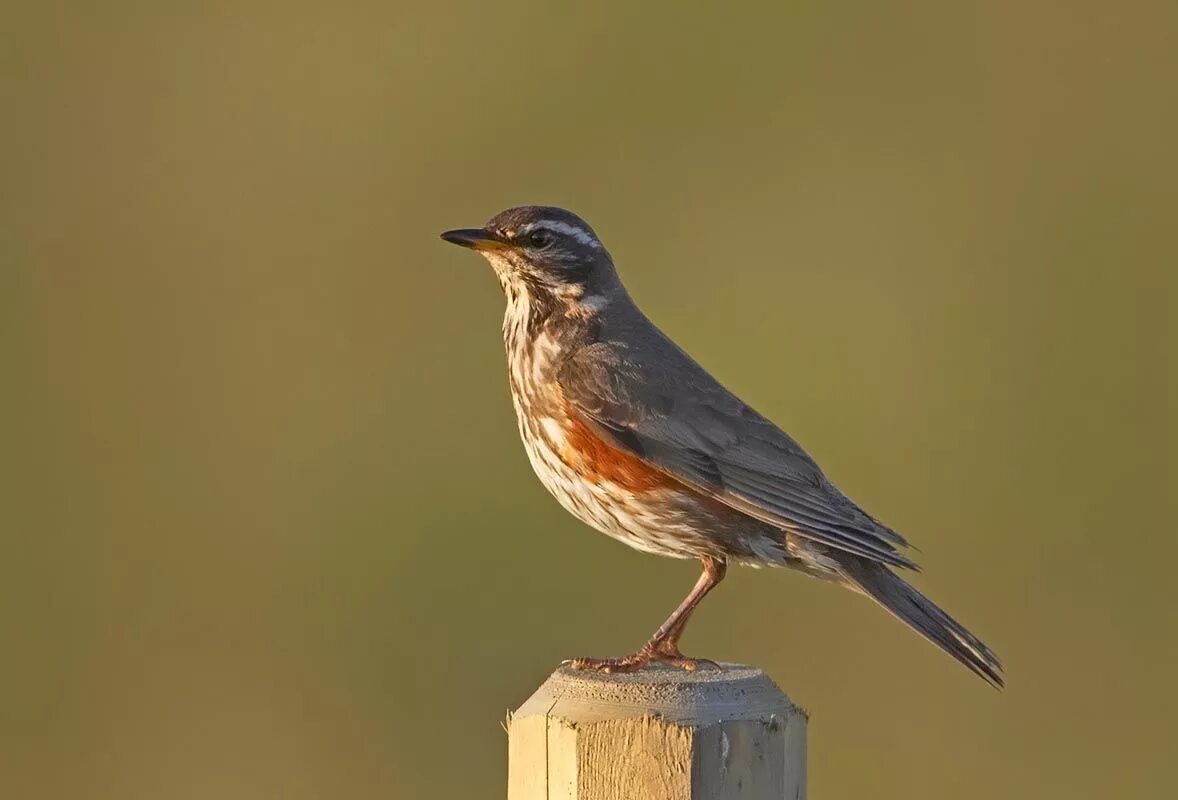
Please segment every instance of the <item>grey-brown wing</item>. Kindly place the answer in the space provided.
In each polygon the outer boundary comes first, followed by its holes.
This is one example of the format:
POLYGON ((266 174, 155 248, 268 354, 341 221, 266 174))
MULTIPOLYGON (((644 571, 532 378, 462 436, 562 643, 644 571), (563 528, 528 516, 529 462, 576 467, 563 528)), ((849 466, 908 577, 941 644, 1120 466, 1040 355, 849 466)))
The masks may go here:
POLYGON ((730 393, 670 342, 657 359, 641 365, 625 360, 625 350, 604 342, 588 346, 567 362, 558 376, 565 398, 577 413, 605 439, 691 487, 757 519, 831 547, 894 566, 916 568, 914 562, 897 552, 906 540, 859 509, 826 478, 811 457, 785 433, 730 393))

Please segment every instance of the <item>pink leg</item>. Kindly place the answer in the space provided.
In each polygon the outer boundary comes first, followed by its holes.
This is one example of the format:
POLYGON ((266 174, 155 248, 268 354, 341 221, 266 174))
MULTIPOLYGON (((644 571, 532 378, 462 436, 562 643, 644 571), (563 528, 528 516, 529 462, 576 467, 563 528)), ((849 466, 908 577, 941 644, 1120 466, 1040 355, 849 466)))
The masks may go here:
POLYGON ((667 663, 689 671, 697 669, 702 666, 716 668, 715 662, 685 657, 679 650, 678 642, 692 614, 700 602, 725 577, 727 566, 724 560, 708 557, 701 558, 703 571, 692 590, 643 647, 631 655, 612 659, 578 658, 565 662, 575 669, 590 669, 605 672, 626 672, 638 670, 652 662, 667 663))

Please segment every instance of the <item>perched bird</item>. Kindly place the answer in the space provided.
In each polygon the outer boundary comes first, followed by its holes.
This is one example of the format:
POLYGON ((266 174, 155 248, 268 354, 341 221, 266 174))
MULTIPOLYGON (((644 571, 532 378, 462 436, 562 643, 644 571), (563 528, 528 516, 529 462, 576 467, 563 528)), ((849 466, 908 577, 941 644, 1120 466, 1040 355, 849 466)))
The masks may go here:
POLYGON ((1003 684, 1001 661, 982 642, 892 570, 917 567, 902 551, 908 542, 848 499, 793 439, 722 386, 641 312, 619 279, 612 258, 592 228, 573 213, 556 207, 522 206, 497 214, 482 228, 453 230, 440 234, 444 240, 477 251, 490 262, 507 298, 503 327, 512 398, 525 451, 539 479, 565 509, 590 526, 641 551, 702 562, 703 572, 690 593, 639 651, 620 658, 577 658, 568 662, 575 668, 612 672, 637 670, 654 661, 690 670, 715 663, 682 655, 678 642, 700 600, 724 578, 729 563, 790 567, 867 595, 995 687, 1003 684))

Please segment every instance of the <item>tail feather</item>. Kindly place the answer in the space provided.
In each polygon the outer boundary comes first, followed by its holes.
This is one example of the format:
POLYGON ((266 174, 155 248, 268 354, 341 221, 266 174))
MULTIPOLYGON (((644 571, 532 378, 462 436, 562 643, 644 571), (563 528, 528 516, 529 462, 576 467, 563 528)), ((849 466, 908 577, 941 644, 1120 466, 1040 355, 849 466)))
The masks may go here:
POLYGON ((852 586, 873 599, 899 619, 996 688, 1004 686, 1003 664, 986 645, 934 603, 897 575, 882 565, 857 558, 844 558, 839 560, 843 574, 852 586))

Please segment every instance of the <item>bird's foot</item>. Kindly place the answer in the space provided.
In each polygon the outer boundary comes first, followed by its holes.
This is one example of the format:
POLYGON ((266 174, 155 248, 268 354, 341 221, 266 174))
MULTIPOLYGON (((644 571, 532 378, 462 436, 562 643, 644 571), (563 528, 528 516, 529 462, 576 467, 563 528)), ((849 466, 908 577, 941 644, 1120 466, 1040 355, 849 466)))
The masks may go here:
POLYGON ((722 668, 719 663, 709 659, 697 658, 693 658, 680 655, 678 656, 668 656, 657 659, 661 663, 665 663, 688 672, 694 672, 698 670, 711 670, 720 671, 722 668))
POLYGON ((595 671, 607 674, 632 672, 643 669, 652 659, 650 654, 640 652, 617 658, 599 658, 581 657, 567 660, 561 663, 575 670, 595 671))
POLYGON ((566 660, 564 664, 575 670, 587 670, 605 673, 626 673, 640 670, 652 663, 661 663, 690 672, 703 669, 708 670, 721 670, 720 664, 710 660, 686 657, 674 646, 653 646, 647 645, 635 653, 618 658, 577 658, 566 660))

